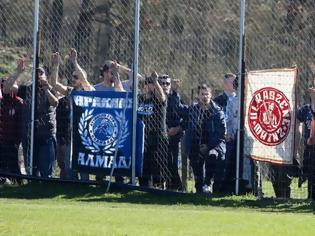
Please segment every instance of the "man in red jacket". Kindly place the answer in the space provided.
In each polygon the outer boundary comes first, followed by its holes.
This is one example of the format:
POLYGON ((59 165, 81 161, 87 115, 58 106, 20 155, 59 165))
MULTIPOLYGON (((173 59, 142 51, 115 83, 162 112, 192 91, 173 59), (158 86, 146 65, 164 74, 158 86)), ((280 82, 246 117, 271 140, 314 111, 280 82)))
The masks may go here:
POLYGON ((3 84, 7 78, 1 79, 1 90, 2 96, 0 99, 0 154, 0 171, 16 174, 21 174, 20 170, 18 158, 18 152, 19 146, 21 142, 21 111, 23 103, 22 99, 16 95, 17 93, 17 88, 16 84, 12 86, 11 90, 7 91, 3 90, 3 84))

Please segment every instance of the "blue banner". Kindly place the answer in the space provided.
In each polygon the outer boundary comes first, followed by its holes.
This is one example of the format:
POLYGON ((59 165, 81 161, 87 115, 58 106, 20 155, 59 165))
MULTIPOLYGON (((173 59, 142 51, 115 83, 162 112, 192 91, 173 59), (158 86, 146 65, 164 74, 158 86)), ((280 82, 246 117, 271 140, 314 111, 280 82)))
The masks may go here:
MULTIPOLYGON (((73 107, 73 148, 72 163, 73 169, 80 172, 109 175, 112 167, 114 164, 114 176, 131 176, 131 170, 132 164, 131 159, 132 137, 132 93, 120 92, 95 91, 91 92, 83 91, 72 91, 73 107)), ((142 122, 138 119, 137 124, 136 175, 140 176, 142 172, 142 168, 144 129, 142 122)))

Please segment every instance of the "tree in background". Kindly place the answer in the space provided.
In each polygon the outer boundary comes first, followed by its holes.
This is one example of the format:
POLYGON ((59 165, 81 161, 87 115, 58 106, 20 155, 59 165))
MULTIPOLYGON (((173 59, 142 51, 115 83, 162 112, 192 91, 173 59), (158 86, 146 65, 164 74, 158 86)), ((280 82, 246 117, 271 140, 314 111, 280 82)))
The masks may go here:
POLYGON ((90 41, 92 32, 94 17, 94 8, 95 4, 94 0, 82 0, 79 12, 79 19, 74 38, 74 47, 80 52, 81 60, 89 62, 91 58, 90 57, 90 41))
POLYGON ((61 30, 63 18, 63 7, 64 5, 63 0, 54 0, 50 16, 50 38, 49 36, 50 41, 50 45, 52 52, 57 52, 59 51, 59 47, 61 35, 61 30))

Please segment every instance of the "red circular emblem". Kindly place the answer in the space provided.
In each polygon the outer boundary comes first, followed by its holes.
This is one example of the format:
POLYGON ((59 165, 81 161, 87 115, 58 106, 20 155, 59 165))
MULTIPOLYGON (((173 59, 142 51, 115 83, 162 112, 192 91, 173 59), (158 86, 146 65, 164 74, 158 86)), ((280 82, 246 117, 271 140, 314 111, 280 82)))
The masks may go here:
POLYGON ((262 143, 269 146, 274 146, 279 144, 285 140, 289 132, 291 125, 291 110, 288 98, 280 91, 274 88, 269 87, 265 87, 255 92, 249 106, 248 115, 248 122, 250 130, 257 140, 262 143))

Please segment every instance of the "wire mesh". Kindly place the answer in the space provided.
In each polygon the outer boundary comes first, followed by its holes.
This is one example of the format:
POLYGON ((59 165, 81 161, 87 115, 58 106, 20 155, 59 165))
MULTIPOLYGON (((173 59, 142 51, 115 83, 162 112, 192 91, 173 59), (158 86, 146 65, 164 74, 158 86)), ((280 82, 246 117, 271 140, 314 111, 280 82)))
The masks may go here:
MULTIPOLYGON (((114 1, 76 0, 71 1, 55 0, 40 1, 39 16, 39 63, 46 71, 48 79, 52 71, 51 58, 52 53, 59 52, 61 56, 61 62, 59 74, 59 81, 67 85, 74 69, 69 59, 70 48, 75 48, 78 55, 78 62, 87 73, 89 81, 93 84, 100 83, 99 70, 105 59, 117 60, 121 64, 128 65, 131 61, 133 26, 133 3, 126 1, 118 2, 114 1), (123 50, 121 46, 129 43, 123 50), (123 19, 121 15, 127 15, 123 19)), ((22 128, 24 134, 22 140, 23 146, 20 150, 21 167, 25 164, 27 174, 30 168, 28 158, 30 154, 30 130, 31 120, 30 116, 32 91, 30 86, 33 55, 33 47, 34 1, 1 1, 0 23, 1 27, 0 41, 1 45, 1 77, 15 72, 15 61, 19 58, 25 58, 27 66, 26 72, 18 78, 18 84, 23 88, 19 94, 24 100, 22 119, 25 123, 22 128)), ((69 138, 69 102, 59 94, 54 95, 61 99, 58 111, 58 123, 55 122, 55 109, 51 110, 53 122, 48 122, 53 127, 51 135, 55 136, 55 129, 63 131, 61 135, 57 134, 57 138, 65 139, 69 138)), ((57 177, 61 176, 65 177, 63 166, 70 167, 70 155, 69 146, 59 145, 61 140, 53 140, 57 142, 57 148, 53 151, 58 153, 58 168, 54 163, 56 158, 51 159, 51 164, 55 167, 53 176, 57 177)), ((35 114, 39 115, 37 106, 35 114)), ((40 146, 35 140, 36 146, 40 146)), ((85 180, 89 177, 85 176, 85 180)))
MULTIPOLYGON (((148 0, 141 1, 140 30, 139 72, 145 77, 151 77, 140 81, 139 105, 149 108, 147 115, 142 117, 146 124, 145 137, 145 171, 144 180, 139 180, 141 185, 166 189, 196 191, 193 186, 197 179, 188 163, 192 161, 186 149, 185 122, 196 124, 198 120, 189 118, 189 110, 199 102, 197 87, 204 83, 210 86, 213 98, 222 95, 225 73, 238 73, 239 55, 239 1, 229 1, 148 0), (149 82, 155 70, 159 76, 154 83, 149 82), (167 94, 160 94, 164 88, 167 94)), ((59 74, 60 81, 66 85, 74 69, 68 58, 71 47, 77 50, 79 63, 87 73, 89 81, 93 84, 100 83, 99 70, 105 59, 114 60, 127 67, 131 67, 133 58, 135 2, 130 0, 113 1, 89 0, 49 0, 40 2, 39 42, 40 46, 40 64, 51 74, 51 54, 58 51, 62 56, 59 74)), ((314 52, 313 40, 315 3, 311 1, 294 0, 266 1, 247 1, 246 12, 246 29, 245 52, 246 70, 252 70, 289 67, 297 64, 299 71, 299 105, 308 103, 309 98, 306 90, 312 82, 315 67, 312 60, 314 52)), ((19 85, 30 85, 31 72, 32 66, 34 1, 0 0, 0 78, 14 72, 17 58, 26 57, 27 70, 18 79, 19 85)), ((298 163, 299 168, 285 166, 279 167, 264 163, 246 163, 252 167, 247 178, 252 179, 254 188, 261 190, 265 196, 307 198, 308 192, 314 173, 302 168, 304 143, 301 137, 298 163)), ((57 111, 57 140, 57 154, 58 164, 55 168, 54 177, 70 178, 64 172, 66 167, 70 167, 69 139, 66 146, 59 143, 58 130, 69 132, 69 127, 60 126, 69 123, 69 103, 57 93, 60 107, 57 111)), ((26 120, 22 129, 24 133, 18 146, 20 165, 23 173, 29 173, 30 166, 27 158, 30 154, 30 121, 29 112, 22 112, 22 120, 26 120)), ((26 88, 21 95, 25 99, 24 110, 30 110, 32 90, 26 88)), ((235 142, 228 147, 232 160, 232 168, 235 168, 235 142)), ((304 124, 304 133, 309 127, 310 119, 300 122, 304 124)), ((235 185, 235 172, 228 177, 234 180, 226 184, 235 185)), ((206 178, 207 167, 202 167, 202 177, 206 178)), ((128 73, 120 73, 123 80, 129 78, 128 73)), ((81 180, 91 178, 83 174, 81 180)), ((304 162, 304 166, 313 166, 308 162, 304 162)), ((223 115, 227 116, 226 107, 223 115)))
MULTIPOLYGON (((312 83, 314 74, 313 57, 314 51, 313 42, 311 39, 314 33, 314 9, 315 5, 313 1, 287 1, 284 0, 280 1, 248 1, 247 7, 246 32, 246 69, 251 70, 278 68, 288 68, 296 65, 299 69, 298 82, 298 106, 309 103, 309 96, 306 90, 312 83)), ((307 198, 307 182, 301 181, 301 174, 303 159, 303 140, 306 136, 301 137, 299 156, 294 162, 294 166, 280 166, 261 163, 259 164, 262 176, 262 188, 265 196, 287 197, 298 198, 307 198)), ((311 121, 311 117, 305 118, 309 121, 304 122, 306 130, 310 128, 306 123, 311 121)))
MULTIPOLYGON (((203 83, 207 83, 213 90, 213 97, 216 96, 223 86, 223 77, 225 73, 232 72, 237 73, 239 41, 239 3, 228 3, 225 1, 187 1, 183 0, 171 1, 160 0, 162 1, 143 1, 141 6, 140 35, 140 58, 139 71, 149 76, 154 71, 161 75, 167 75, 171 78, 172 84, 172 88, 168 97, 167 120, 166 118, 168 137, 168 142, 161 146, 163 154, 168 156, 167 161, 173 164, 173 168, 169 165, 169 171, 171 182, 169 188, 176 185, 175 189, 178 188, 177 175, 186 176, 187 166, 180 165, 182 169, 178 169, 178 163, 186 163, 187 155, 185 152, 177 151, 180 140, 182 140, 182 146, 186 146, 182 133, 178 131, 175 136, 170 136, 170 129, 179 126, 182 121, 185 117, 180 112, 179 106, 183 105, 187 107, 196 102, 197 92, 197 87, 203 83), (174 95, 180 101, 176 106, 174 103, 174 95), (166 153, 172 153, 173 150, 173 155, 166 153)), ((196 188, 186 187, 186 179, 182 178, 185 188, 189 191, 195 191, 196 188)), ((193 179, 188 179, 188 186, 192 186, 193 179)), ((156 126, 158 121, 152 121, 152 126, 156 126)), ((163 88, 167 90, 167 85, 162 85, 163 88)), ((197 122, 194 119, 190 122, 197 122)))
MULTIPOLYGON (((33 37, 34 6, 33 1, 0 1, 0 24, 1 32, 0 36, 1 60, 0 78, 6 78, 10 74, 14 74, 17 67, 16 61, 20 58, 27 58, 28 67, 25 73, 20 79, 20 84, 26 84, 31 74, 32 63, 33 37)), ((25 129, 31 124, 25 120, 24 108, 17 103, 17 99, 8 94, 0 103, 1 105, 1 137, 1 159, 11 159, 12 165, 7 165, 8 169, 5 170, 14 173, 26 173, 30 170, 28 163, 27 157, 30 152, 30 129, 25 129), (8 141, 10 136, 16 136, 16 140, 8 141), (21 170, 16 168, 16 163, 20 163, 21 170), (25 125, 21 127, 22 120, 25 121, 25 125), (21 129, 18 134, 15 129, 21 129), (23 152, 22 150, 21 143, 23 143, 23 152), (12 106, 8 105, 12 102, 12 106)))

